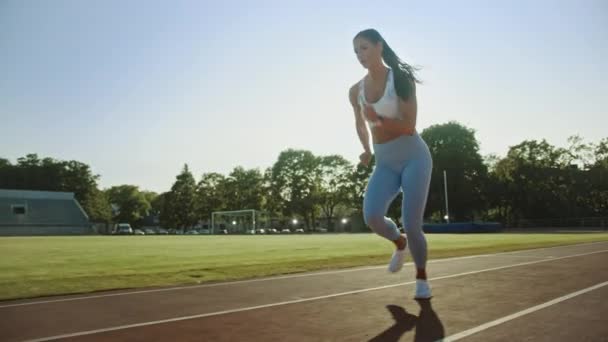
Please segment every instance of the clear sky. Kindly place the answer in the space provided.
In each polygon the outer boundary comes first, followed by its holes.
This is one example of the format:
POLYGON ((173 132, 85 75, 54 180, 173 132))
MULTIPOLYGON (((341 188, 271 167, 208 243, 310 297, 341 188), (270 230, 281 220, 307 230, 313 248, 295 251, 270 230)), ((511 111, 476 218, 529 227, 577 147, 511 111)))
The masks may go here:
POLYGON ((554 145, 565 146, 567 136, 578 134, 591 143, 608 136, 608 4, 606 0, 464 1, 236 1, 0 0, 0 156, 14 161, 28 153, 65 160, 75 159, 89 164, 101 176, 100 187, 131 183, 156 192, 167 191, 186 162, 199 180, 203 172, 227 173, 236 166, 263 169, 272 165, 281 151, 290 148, 307 149, 318 155, 339 154, 354 162, 361 151, 348 98, 348 88, 365 74, 353 53, 352 36, 369 26, 379 30, 394 50, 408 63, 420 66, 418 130, 454 119, 476 130, 482 154, 505 155, 509 147, 526 139, 546 139, 554 145))

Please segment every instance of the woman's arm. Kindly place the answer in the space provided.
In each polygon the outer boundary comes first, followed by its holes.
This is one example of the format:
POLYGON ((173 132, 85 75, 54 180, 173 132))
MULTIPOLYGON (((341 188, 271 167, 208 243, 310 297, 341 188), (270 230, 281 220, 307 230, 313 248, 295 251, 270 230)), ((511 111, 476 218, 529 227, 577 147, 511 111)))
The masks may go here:
POLYGON ((379 116, 374 110, 372 106, 367 106, 365 112, 368 119, 369 120, 376 123, 377 127, 392 132, 411 135, 415 134, 417 114, 417 101, 415 95, 413 95, 407 101, 403 101, 400 97, 398 106, 401 119, 396 119, 379 116))
POLYGON ((369 141, 369 132, 366 124, 360 114, 360 108, 359 104, 357 100, 358 96, 358 84, 355 84, 350 88, 349 93, 349 99, 354 111, 355 119, 356 130, 360 141, 363 147, 365 152, 371 153, 369 141))
POLYGON ((406 102, 399 98, 399 112, 401 115, 401 119, 382 118, 382 126, 386 129, 397 132, 401 132, 410 135, 414 134, 416 130, 417 114, 417 100, 415 95, 412 95, 406 102))

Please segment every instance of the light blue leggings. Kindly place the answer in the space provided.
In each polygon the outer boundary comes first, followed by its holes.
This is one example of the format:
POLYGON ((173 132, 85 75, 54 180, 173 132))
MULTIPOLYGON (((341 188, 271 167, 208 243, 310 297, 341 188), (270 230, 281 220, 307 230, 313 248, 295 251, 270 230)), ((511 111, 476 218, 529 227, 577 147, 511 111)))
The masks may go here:
POLYGON ((427 259, 427 243, 422 229, 423 219, 430 183, 432 167, 432 159, 428 147, 422 138, 417 133, 411 136, 404 135, 382 144, 374 144, 374 150, 376 161, 376 166, 369 180, 364 197, 363 209, 365 222, 379 235, 389 240, 394 241, 400 237, 400 233, 395 223, 385 216, 391 203, 401 190, 403 191, 402 220, 413 260, 417 268, 425 268, 427 259))

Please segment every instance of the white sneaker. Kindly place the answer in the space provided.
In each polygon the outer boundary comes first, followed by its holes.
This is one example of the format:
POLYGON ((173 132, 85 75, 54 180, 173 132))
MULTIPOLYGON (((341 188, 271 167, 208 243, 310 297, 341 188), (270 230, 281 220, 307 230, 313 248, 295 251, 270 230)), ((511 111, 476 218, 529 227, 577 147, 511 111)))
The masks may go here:
POLYGON ((396 249, 393 254, 388 267, 388 271, 392 273, 398 272, 403 266, 404 261, 405 257, 405 249, 402 250, 396 249))
POLYGON ((397 272, 402 269, 405 257, 406 257, 407 245, 407 239, 406 241, 406 245, 403 249, 399 250, 400 249, 395 249, 389 264, 388 269, 389 272, 393 273, 397 272))
POLYGON ((431 290, 430 286, 426 280, 418 279, 416 281, 416 286, 415 299, 429 299, 432 297, 431 290))

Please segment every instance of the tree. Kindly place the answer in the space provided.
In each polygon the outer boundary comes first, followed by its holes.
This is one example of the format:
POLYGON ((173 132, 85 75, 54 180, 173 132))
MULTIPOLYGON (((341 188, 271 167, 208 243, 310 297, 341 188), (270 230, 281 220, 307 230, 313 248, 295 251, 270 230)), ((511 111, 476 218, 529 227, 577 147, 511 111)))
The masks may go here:
POLYGON ((108 200, 98 188, 97 182, 101 176, 94 175, 87 164, 77 161, 71 161, 59 162, 63 167, 63 176, 59 191, 67 191, 74 192, 75 196, 89 215, 90 219, 94 221, 108 222, 111 215, 111 209, 108 200))
POLYGON ((165 199, 167 192, 163 192, 152 199, 150 203, 150 214, 160 216, 161 212, 162 211, 164 207, 165 199))
POLYGON ((595 215, 590 210, 589 200, 594 198, 594 191, 599 185, 593 171, 589 169, 592 157, 591 152, 592 146, 583 143, 577 135, 568 139, 570 145, 566 148, 559 148, 550 144, 545 140, 527 140, 510 148, 507 156, 498 162, 492 173, 492 177, 500 186, 501 193, 494 194, 493 205, 499 203, 501 213, 509 224, 515 224, 521 219, 569 218, 590 215, 595 215), (496 197, 502 197, 497 202, 496 197))
POLYGON ((159 195, 155 192, 154 191, 150 191, 142 190, 141 193, 147 202, 151 205, 159 195))
POLYGON ((319 187, 315 192, 317 196, 316 200, 320 207, 322 212, 326 218, 328 227, 332 227, 333 223, 334 213, 337 206, 341 204, 345 204, 348 198, 349 186, 349 178, 353 169, 353 165, 343 157, 338 155, 331 155, 319 157, 317 172, 318 181, 316 183, 319 187))
POLYGON ((484 190, 483 185, 487 176, 487 167, 484 163, 479 152, 479 144, 475 137, 475 131, 456 122, 448 122, 450 123, 430 126, 420 134, 429 147, 433 161, 433 167, 426 211, 427 215, 432 214, 436 217, 443 217, 445 213, 444 209, 445 205, 444 182, 443 172, 447 171, 447 176, 450 216, 455 220, 472 220, 480 212, 485 209, 485 202, 482 195, 484 190))
POLYGON ((100 190, 96 187, 88 193, 85 196, 81 201, 79 201, 81 205, 85 211, 88 215, 90 220, 94 222, 98 222, 109 223, 112 221, 112 212, 110 202, 108 198, 104 192, 100 190))
POLYGON ((4 158, 0 158, 0 169, 8 168, 8 167, 12 166, 12 165, 9 160, 4 158))
POLYGON ((318 179, 316 170, 318 165, 318 160, 310 151, 289 149, 280 153, 278 160, 274 163, 271 173, 270 196, 278 200, 277 205, 285 216, 292 217, 297 215, 303 218, 307 228, 315 221, 316 213, 315 196, 318 189, 318 179))
POLYGON ((176 228, 179 222, 178 214, 176 210, 175 199, 175 195, 172 191, 168 191, 159 196, 156 202, 157 205, 160 206, 159 217, 160 225, 167 228, 176 228))
POLYGON ((568 147, 564 149, 558 149, 559 152, 561 152, 561 157, 558 163, 566 167, 570 166, 575 165, 582 169, 586 168, 593 163, 592 162, 594 156, 593 145, 584 143, 583 138, 577 135, 572 136, 568 137, 568 147))
POLYGON ((173 185, 170 192, 165 198, 164 209, 161 213, 161 221, 182 229, 190 228, 197 222, 196 211, 196 182, 186 163, 180 174, 176 176, 176 180, 173 185))
POLYGON ((357 164, 352 171, 348 176, 348 190, 347 201, 353 210, 362 214, 363 208, 363 200, 369 178, 373 170, 375 163, 375 158, 372 158, 372 160, 368 166, 357 164))
POLYGON ((546 191, 551 187, 547 181, 547 171, 551 168, 557 168, 560 154, 555 152, 555 148, 545 141, 528 140, 511 147, 506 157, 498 162, 494 171, 497 181, 502 187, 503 193, 493 194, 498 197, 504 197, 509 208, 509 222, 515 222, 520 218, 546 217, 550 215, 545 208, 541 208, 541 202, 547 199, 546 191))
POLYGON ((225 180, 224 185, 224 202, 228 205, 227 210, 233 210, 250 209, 261 210, 264 201, 263 190, 263 177, 260 171, 256 169, 247 170, 239 166, 234 168, 234 169, 225 180))
POLYGON ((608 168, 608 138, 603 138, 598 144, 593 147, 594 156, 594 161, 593 166, 596 167, 601 167, 608 168))
MULTIPOLYGON (((42 163, 37 154, 29 154, 24 157, 18 158, 15 168, 15 177, 12 188, 16 189, 48 191, 61 191, 62 186, 61 181, 64 180, 57 177, 53 181, 52 177, 46 177, 42 163)), ((49 158, 46 161, 46 166, 55 162, 49 158)))
POLYGON ((74 192, 76 197, 83 200, 94 188, 97 188, 97 182, 99 178, 99 175, 93 175, 91 169, 87 164, 71 160, 73 161, 62 162, 63 167, 63 180, 61 190, 66 191, 68 190, 74 192))
POLYGON ((590 209, 590 216, 608 216, 608 138, 604 138, 596 145, 592 146, 593 154, 593 160, 590 166, 589 166, 586 179, 589 185, 584 191, 586 191, 586 195, 584 199, 585 206, 590 209))
POLYGON ((226 203, 228 199, 225 195, 226 191, 224 190, 226 181, 226 178, 221 174, 212 172, 203 174, 201 179, 197 185, 196 192, 196 215, 198 220, 210 219, 212 212, 226 209, 226 203))
POLYGON ((140 192, 138 187, 133 185, 121 185, 112 187, 106 191, 106 193, 110 202, 118 207, 118 211, 112 219, 116 222, 127 222, 134 226, 140 226, 140 222, 148 213, 151 207, 150 203, 143 192, 140 192))
POLYGON ((263 209, 266 212, 272 217, 276 217, 283 214, 283 210, 284 204, 281 198, 272 194, 277 192, 275 187, 276 185, 273 181, 273 168, 269 167, 264 171, 262 188, 265 195, 263 209))

